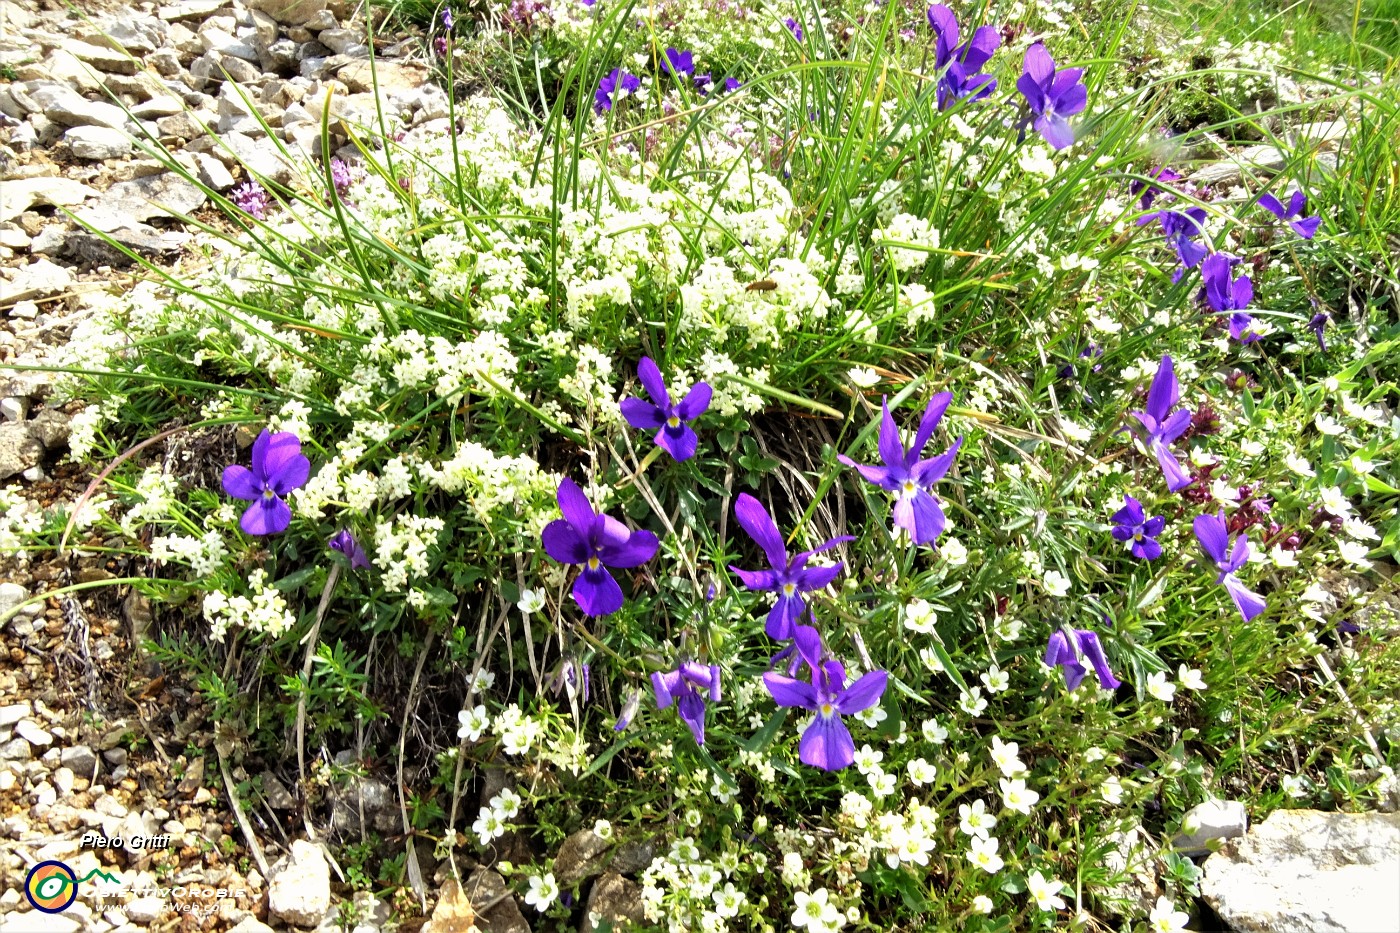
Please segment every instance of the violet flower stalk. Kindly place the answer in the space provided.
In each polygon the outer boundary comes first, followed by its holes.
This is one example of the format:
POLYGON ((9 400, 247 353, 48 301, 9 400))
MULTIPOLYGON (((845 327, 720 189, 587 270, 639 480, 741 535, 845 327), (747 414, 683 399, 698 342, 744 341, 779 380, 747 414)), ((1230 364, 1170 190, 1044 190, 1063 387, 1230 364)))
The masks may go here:
POLYGON ((929 544, 937 539, 946 526, 946 518, 931 488, 944 477, 951 465, 962 442, 961 436, 941 455, 928 459, 920 459, 921 454, 951 402, 951 392, 934 394, 926 408, 911 447, 906 452, 885 399, 881 402, 883 411, 877 448, 884 466, 869 466, 858 464, 845 455, 838 456, 840 462, 857 470, 863 478, 898 497, 893 512, 894 526, 906 530, 915 544, 929 544))
POLYGON ((235 498, 252 502, 240 519, 240 528, 249 535, 267 535, 283 532, 290 524, 292 513, 284 498, 309 480, 310 460, 300 453, 300 439, 292 432, 271 433, 264 428, 252 446, 251 469, 238 465, 227 465, 221 479, 225 493, 235 498))
POLYGON ((352 570, 369 569, 371 565, 366 553, 355 537, 350 531, 342 529, 329 540, 328 544, 330 548, 343 554, 348 560, 352 570))
POLYGON ((758 500, 746 493, 740 493, 735 505, 735 515, 740 525, 764 552, 770 563, 770 569, 752 571, 729 566, 750 591, 769 591, 777 594, 777 599, 768 616, 764 631, 771 639, 782 641, 793 637, 795 624, 807 607, 802 594, 822 589, 833 581, 843 568, 842 563, 821 567, 806 567, 811 556, 852 540, 854 536, 842 536, 826 541, 814 549, 801 552, 789 559, 783 538, 772 519, 758 500))
MULTIPOLYGON (((1155 185, 1143 181, 1133 180, 1129 186, 1130 194, 1136 197, 1140 196, 1140 205, 1143 211, 1149 211, 1157 196, 1167 193, 1155 185)), ((1183 176, 1165 166, 1159 166, 1146 173, 1148 177, 1162 183, 1169 183, 1181 180, 1183 176)))
POLYGON ((1332 317, 1326 312, 1319 312, 1312 317, 1307 325, 1313 332, 1317 341, 1321 351, 1326 352, 1326 345, 1324 336, 1324 332, 1332 317))
POLYGON ((651 677, 658 709, 666 709, 675 702, 680 718, 689 728, 698 745, 704 746, 706 701, 700 695, 697 688, 706 690, 710 701, 718 703, 721 699, 721 673, 718 665, 705 666, 695 662, 684 662, 675 671, 667 673, 653 673, 651 677))
POLYGON ((1321 223, 1321 217, 1317 216, 1305 218, 1300 215, 1306 210, 1307 198, 1301 190, 1294 190, 1286 209, 1277 197, 1270 193, 1263 193, 1257 198, 1257 203, 1286 223, 1303 239, 1312 239, 1321 223))
POLYGON ((980 26, 965 43, 959 45, 960 31, 955 15, 946 5, 934 4, 928 8, 927 19, 935 37, 935 69, 945 69, 937 87, 938 109, 945 110, 958 100, 969 97, 974 100, 983 99, 995 91, 998 82, 991 75, 979 73, 1000 46, 1001 38, 997 29, 989 25, 980 26))
POLYGON ((1067 689, 1074 691, 1088 674, 1081 657, 1089 661, 1102 688, 1106 690, 1115 690, 1121 683, 1113 675, 1097 635, 1093 631, 1078 629, 1058 629, 1050 635, 1043 661, 1049 667, 1062 666, 1067 689))
POLYGON ((641 90, 641 81, 637 76, 624 72, 620 68, 616 68, 600 81, 599 87, 595 92, 595 112, 599 114, 609 110, 627 94, 641 90))
POLYGON ((801 708, 817 714, 801 735, 798 758, 804 763, 826 771, 841 770, 854 762, 855 743, 841 717, 861 712, 878 703, 887 686, 888 674, 881 670, 868 672, 849 686, 845 685, 845 668, 836 660, 821 661, 821 645, 814 628, 803 626, 798 630, 796 638, 799 651, 811 670, 811 684, 771 672, 763 675, 764 684, 779 706, 801 708))
POLYGON ((655 555, 659 542, 654 534, 645 530, 631 531, 619 521, 605 514, 595 513, 586 496, 573 480, 566 478, 560 482, 557 499, 564 518, 547 524, 542 533, 542 543, 549 556, 560 563, 585 565, 574 585, 571 593, 582 611, 589 616, 609 615, 621 608, 624 601, 622 589, 606 568, 631 568, 643 564, 655 555))
POLYGON ((1054 62, 1042 43, 1036 42, 1026 50, 1022 75, 1016 84, 1036 117, 1033 124, 1037 132, 1057 151, 1066 148, 1074 143, 1074 132, 1065 118, 1079 113, 1084 110, 1087 103, 1087 89, 1081 81, 1083 68, 1056 69, 1054 62))
POLYGON ((265 220, 272 201, 266 190, 258 183, 254 181, 249 181, 231 190, 228 196, 234 205, 257 220, 265 220))
POLYGON ((1205 297, 1210 307, 1218 313, 1229 314, 1229 331, 1232 338, 1242 343, 1250 343, 1260 339, 1260 335, 1253 331, 1253 318, 1245 311, 1253 297, 1252 282, 1248 275, 1232 278, 1231 268, 1238 260, 1225 254, 1217 252, 1205 258, 1201 266, 1205 297))
POLYGON ((1167 480, 1169 491, 1177 492, 1192 484, 1192 479, 1183 469, 1168 447, 1190 426, 1192 414, 1188 409, 1173 410, 1179 401, 1179 391, 1171 357, 1164 355, 1148 392, 1146 410, 1130 414, 1141 424, 1144 434, 1142 440, 1147 449, 1158 461, 1167 480))
POLYGON ((654 441, 677 461, 684 461, 695 455, 699 439, 688 423, 708 410, 712 395, 711 387, 705 382, 695 383, 680 402, 673 404, 659 369, 651 358, 643 356, 638 367, 638 376, 652 401, 631 397, 623 400, 620 406, 623 415, 630 425, 641 430, 656 430, 654 441))
POLYGON ((786 18, 783 23, 789 30, 795 39, 799 42, 803 41, 804 37, 804 32, 801 24, 791 18, 786 18))
POLYGON ((1247 563, 1251 551, 1247 536, 1244 532, 1237 536, 1231 546, 1224 510, 1220 509, 1218 515, 1200 515, 1193 521, 1193 530, 1205 554, 1214 561, 1219 572, 1217 583, 1224 586, 1246 622, 1250 621, 1266 608, 1266 601, 1262 596, 1250 590, 1235 576, 1235 572, 1247 563))
POLYGON ((1111 533, 1116 540, 1123 542, 1134 557, 1150 561, 1160 556, 1162 552, 1160 544, 1155 540, 1165 526, 1165 518, 1158 516, 1147 518, 1139 501, 1130 495, 1124 495, 1124 507, 1113 514, 1110 519, 1116 524, 1111 533))

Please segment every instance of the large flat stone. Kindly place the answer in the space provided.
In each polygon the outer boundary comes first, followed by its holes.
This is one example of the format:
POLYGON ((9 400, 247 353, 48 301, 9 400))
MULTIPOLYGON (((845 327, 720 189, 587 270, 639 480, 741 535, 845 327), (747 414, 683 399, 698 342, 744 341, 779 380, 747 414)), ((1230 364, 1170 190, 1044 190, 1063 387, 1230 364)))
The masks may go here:
POLYGON ((56 177, 43 177, 0 181, 0 222, 5 222, 37 205, 64 207, 81 204, 87 199, 97 197, 99 192, 86 185, 71 179, 56 177))
POLYGON ((1276 812, 1244 837, 1226 842, 1203 866, 1202 895, 1231 930, 1241 933, 1351 933, 1400 930, 1400 814, 1354 814, 1294 810, 1276 812))

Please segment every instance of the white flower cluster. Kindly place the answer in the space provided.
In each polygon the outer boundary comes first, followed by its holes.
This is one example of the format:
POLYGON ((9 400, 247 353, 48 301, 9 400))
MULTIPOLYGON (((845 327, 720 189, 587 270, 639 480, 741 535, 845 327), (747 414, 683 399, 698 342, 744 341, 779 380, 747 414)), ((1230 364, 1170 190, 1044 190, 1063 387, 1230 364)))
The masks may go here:
POLYGON ((133 492, 140 499, 130 506, 120 519, 119 524, 126 535, 133 537, 148 523, 167 522, 173 520, 173 513, 180 496, 180 484, 176 477, 163 471, 160 466, 152 466, 144 470, 133 492))
POLYGON ((38 533, 43 525, 43 515, 40 509, 24 496, 17 485, 0 489, 0 554, 11 554, 21 559, 26 556, 23 547, 24 539, 38 533))
POLYGON ((229 553, 222 535, 218 530, 211 530, 200 536, 170 535, 153 537, 151 544, 151 557, 158 561, 167 562, 172 560, 188 564, 196 577, 207 578, 219 571, 224 565, 229 553))
POLYGON ((288 608, 282 594, 267 583, 265 571, 260 568, 249 574, 247 586, 251 596, 240 595, 230 596, 220 589, 208 593, 203 602, 203 614, 211 626, 211 636, 216 641, 222 642, 230 625, 263 633, 276 639, 295 624, 295 617, 288 608))
POLYGON ((531 532, 538 530, 544 515, 553 511, 552 497, 560 479, 556 476, 541 470, 537 462, 529 457, 499 455, 475 441, 463 441, 449 459, 436 466, 426 463, 419 466, 418 473, 423 479, 446 492, 464 497, 483 524, 488 524, 500 514, 523 518, 531 532))
POLYGON ((522 805, 522 798, 511 788, 504 788, 489 800, 488 805, 481 808, 477 820, 473 823, 472 830, 477 835, 480 845, 484 847, 507 832, 511 827, 509 822, 519 815, 522 805))
POLYGON ((424 576, 429 571, 429 551, 446 525, 442 518, 412 515, 399 515, 397 519, 378 524, 374 532, 375 550, 373 562, 383 573, 380 581, 387 591, 403 591, 410 577, 424 576))
POLYGON ((875 229, 872 233, 872 244, 885 247, 891 264, 901 272, 917 270, 928 261, 931 250, 937 249, 941 243, 939 233, 928 220, 905 213, 896 214, 887 227, 875 229))

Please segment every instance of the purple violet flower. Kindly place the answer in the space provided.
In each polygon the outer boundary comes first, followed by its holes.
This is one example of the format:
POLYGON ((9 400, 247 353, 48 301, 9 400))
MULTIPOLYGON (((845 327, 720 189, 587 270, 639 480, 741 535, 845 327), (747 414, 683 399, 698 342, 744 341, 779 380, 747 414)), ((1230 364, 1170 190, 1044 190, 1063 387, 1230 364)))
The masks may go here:
POLYGON ((1324 337, 1324 332, 1332 317, 1326 312, 1319 312, 1312 317, 1307 326, 1313 331, 1321 351, 1326 352, 1326 345, 1324 337))
POLYGON ((878 450, 884 467, 860 465, 844 455, 837 456, 840 462, 857 470, 864 479, 897 496, 893 517, 894 525, 905 530, 915 544, 931 544, 940 536, 946 525, 946 518, 932 489, 943 477, 951 466, 962 441, 961 436, 941 455, 926 460, 920 459, 921 453, 951 402, 952 393, 944 392, 933 395, 922 417, 912 445, 906 452, 885 399, 882 403, 883 412, 878 441, 878 450))
POLYGON ((600 80, 599 86, 595 93, 595 112, 599 114, 612 110, 614 104, 621 100, 626 94, 640 91, 641 81, 637 76, 624 72, 619 68, 615 68, 609 75, 600 80))
POLYGON ((935 69, 946 69, 937 87, 938 108, 945 111, 957 100, 970 97, 974 100, 983 99, 995 91, 998 82, 991 75, 979 73, 1000 46, 1001 38, 998 29, 989 25, 978 27, 968 41, 958 46, 960 31, 954 14, 947 6, 936 4, 928 7, 927 16, 930 27, 935 35, 935 69))
POLYGON ((1295 190, 1286 209, 1277 197, 1270 193, 1262 193, 1257 200, 1258 204, 1289 225, 1303 239, 1312 239, 1322 221, 1320 216, 1306 218, 1300 217, 1306 208, 1307 198, 1301 190, 1295 190))
POLYGON ((371 565, 366 553, 355 537, 350 531, 342 529, 333 536, 328 543, 328 547, 341 553, 348 559, 352 570, 369 569, 371 565))
POLYGON ((624 600, 622 589, 606 568, 629 568, 639 566, 655 556, 659 543, 655 535, 647 530, 631 531, 619 521, 605 514, 595 513, 585 494, 573 480, 564 478, 556 495, 564 519, 552 521, 542 532, 542 543, 549 556, 560 563, 586 565, 572 588, 573 598, 585 614, 591 616, 609 615, 622 607, 624 600))
MULTIPOLYGON (((1183 211, 1175 211, 1163 210, 1145 219, 1155 216, 1160 222, 1167 244, 1175 250, 1183 269, 1195 268, 1210 253, 1205 245, 1195 242, 1195 237, 1202 235, 1206 211, 1199 207, 1191 207, 1183 211)), ((1174 282, 1178 280, 1181 273, 1179 270, 1174 282)))
POLYGON ((801 708, 816 714, 801 736, 798 756, 803 763, 827 771, 841 770, 854 762, 855 742, 841 717, 861 712, 878 703, 887 686, 888 674, 882 670, 868 672, 846 687, 844 667, 836 660, 821 661, 821 643, 814 628, 803 626, 796 631, 797 648, 812 671, 812 684, 770 672, 763 675, 764 684, 779 706, 801 708))
POLYGON ((651 677, 658 709, 666 709, 675 701, 681 719, 690 729, 697 745, 704 746, 706 702, 697 692, 697 688, 708 690, 709 701, 717 702, 721 701, 721 672, 718 665, 705 666, 695 662, 685 662, 675 671, 667 673, 653 673, 651 677))
POLYGON ((1133 556, 1143 560, 1152 560, 1161 555, 1162 549, 1155 539, 1165 526, 1165 518, 1158 516, 1147 518, 1139 501, 1130 495, 1124 495, 1124 507, 1114 513, 1110 520, 1116 524, 1111 533, 1116 540, 1123 542, 1133 556))
POLYGON ((271 204, 271 200, 266 190, 258 183, 254 181, 249 181, 235 188, 229 194, 230 199, 234 205, 257 220, 265 220, 271 204))
POLYGON ((1205 297, 1210 307, 1218 313, 1229 313, 1229 331, 1232 338, 1242 343, 1249 343, 1259 340, 1260 336, 1252 330, 1253 318, 1244 310, 1251 302, 1253 295, 1252 282, 1248 275, 1232 278, 1231 267, 1240 260, 1218 252, 1204 258, 1201 267, 1205 297))
POLYGON ((1116 690, 1120 685, 1120 681, 1114 677, 1096 633, 1088 630, 1074 629, 1057 629, 1050 636, 1043 662, 1049 667, 1062 666, 1067 689, 1071 691, 1076 689, 1087 674, 1087 669, 1081 660, 1081 656, 1089 661, 1102 688, 1106 690, 1116 690))
POLYGON ((801 25, 795 20, 791 18, 785 18, 784 23, 797 41, 800 42, 804 40, 804 33, 801 25))
MULTIPOLYGON (((1135 197, 1140 196, 1141 209, 1145 211, 1149 210, 1157 197, 1165 193, 1155 185, 1142 181, 1133 180, 1129 186, 1130 194, 1135 197)), ((1148 177, 1152 178, 1161 183, 1168 183, 1181 180, 1183 176, 1165 166, 1159 166, 1146 173, 1148 177)))
POLYGON ((1232 549, 1228 531, 1228 524, 1222 508, 1217 515, 1200 515, 1194 520, 1193 529, 1202 549, 1209 558, 1214 561, 1219 571, 1217 583, 1224 585, 1232 600, 1246 622, 1250 621, 1266 608, 1265 598, 1250 590, 1236 578, 1235 572, 1247 563, 1251 551, 1247 536, 1243 532, 1235 538, 1232 549))
POLYGON ((638 376, 652 401, 631 397, 623 400, 620 407, 623 415, 630 425, 641 430, 655 430, 655 443, 664 449, 677 461, 684 461, 694 456, 698 445, 698 438, 689 423, 707 410, 712 396, 711 386, 703 382, 696 383, 679 403, 672 403, 664 381, 656 364, 650 357, 642 357, 638 367, 638 376))
POLYGON ((664 53, 665 57, 661 64, 664 71, 674 77, 687 76, 692 76, 694 72, 693 55, 692 51, 679 51, 674 48, 667 48, 664 53))
POLYGON ((1024 60, 1024 71, 1016 84, 1035 116, 1034 128, 1056 151, 1066 148, 1074 143, 1074 131, 1065 119, 1084 110, 1087 103, 1087 89, 1081 81, 1083 68, 1056 69, 1054 62, 1042 43, 1036 42, 1027 49, 1024 60))
POLYGON ((249 535, 266 535, 280 533, 289 526, 293 514, 283 498, 309 480, 310 460, 300 453, 300 439, 292 432, 269 433, 265 428, 255 441, 252 449, 251 470, 240 465, 230 465, 225 468, 222 478, 223 489, 230 497, 252 502, 240 518, 240 528, 249 535))
POLYGON ((729 566, 750 591, 773 591, 778 597, 766 620, 765 632, 772 640, 783 641, 793 637, 795 624, 807 607, 802 594, 822 589, 832 582, 844 567, 842 563, 821 567, 806 567, 812 556, 855 538, 843 536, 826 541, 814 549, 798 553, 789 560, 784 541, 774 522, 759 501, 747 493, 740 493, 735 505, 735 514, 740 525, 765 553, 772 569, 752 571, 729 566))
POLYGON ((450 31, 454 25, 454 18, 450 8, 445 8, 442 12, 441 17, 441 21, 444 29, 450 31))
POLYGON ((1130 413, 1143 427, 1143 442, 1147 449, 1158 461, 1167 480, 1169 491, 1177 492, 1192 484, 1192 478, 1184 471, 1169 447, 1191 424, 1192 412, 1187 409, 1173 410, 1179 401, 1179 387, 1174 375, 1173 362, 1169 355, 1164 355, 1148 392, 1146 410, 1130 413))
POLYGON ((742 84, 737 78, 731 77, 727 77, 724 82, 724 89, 726 93, 731 93, 741 88, 742 84))

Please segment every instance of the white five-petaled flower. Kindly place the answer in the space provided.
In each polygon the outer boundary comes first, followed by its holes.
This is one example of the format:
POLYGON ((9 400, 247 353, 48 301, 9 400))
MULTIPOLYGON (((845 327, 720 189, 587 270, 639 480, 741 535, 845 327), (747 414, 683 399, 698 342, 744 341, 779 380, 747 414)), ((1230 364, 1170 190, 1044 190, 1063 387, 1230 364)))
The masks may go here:
POLYGON ((541 877, 537 876, 530 878, 529 889, 524 898, 527 905, 534 907, 538 912, 544 912, 552 905, 559 896, 560 890, 552 872, 541 877))
POLYGON ((529 615, 540 611, 545 606, 545 595, 542 589, 521 589, 520 598, 517 603, 517 607, 523 615, 529 615))
POLYGON ((920 787, 933 782, 936 776, 936 767, 921 757, 909 761, 906 767, 910 781, 920 787))
POLYGON ((822 933, 827 930, 836 928, 843 918, 841 911, 834 905, 829 902, 829 894, 824 887, 810 894, 798 890, 794 895, 794 901, 796 908, 791 918, 792 925, 800 929, 805 927, 812 933, 822 933))
POLYGON ((994 908, 994 904, 992 900, 985 895, 978 895, 973 898, 972 908, 973 912, 985 915, 990 914, 994 908))
POLYGON ((997 694, 1009 688, 1009 674, 1001 669, 994 662, 984 674, 979 677, 990 694, 997 694))
POLYGON ((1071 587, 1070 580, 1063 574, 1056 570, 1050 570, 1045 573, 1042 581, 1047 594, 1053 597, 1063 597, 1068 595, 1071 587))
POLYGON ((737 890, 732 882, 728 882, 723 889, 717 889, 712 892, 712 898, 715 904, 715 913, 724 918, 730 918, 735 917, 746 900, 746 895, 742 892, 737 890))
POLYGON ((1032 871, 1028 877, 1027 886, 1029 894, 1035 901, 1040 910, 1048 911, 1065 908, 1066 904, 1063 898, 1058 896, 1060 891, 1064 889, 1064 883, 1053 879, 1047 879, 1038 871, 1032 871))
POLYGON ((1029 815, 1034 804, 1040 799, 1040 795, 1035 791, 1028 788, 1022 778, 1008 779, 1003 778, 999 782, 1003 797, 1005 807, 1010 810, 1024 814, 1029 815))
POLYGON ((504 788, 496 795, 491 798, 489 803, 493 811, 497 812, 504 821, 509 821, 519 814, 522 804, 522 800, 518 793, 509 788, 504 788))
POLYGON ((1123 788, 1120 780, 1115 776, 1111 776, 1106 778, 1101 786, 1100 791, 1101 795, 1106 803, 1115 806, 1121 804, 1123 797, 1123 788))
POLYGON ((484 705, 478 705, 474 709, 458 711, 459 723, 458 738, 464 740, 473 742, 478 741, 489 724, 490 717, 484 705))
POLYGON ((995 827, 998 821, 994 815, 988 812, 984 801, 980 798, 973 801, 972 805, 964 804, 959 805, 960 828, 963 833, 985 839, 989 837, 989 831, 995 827))
POLYGON ((970 716, 978 716, 987 709, 988 701, 981 695, 981 688, 975 686, 970 688, 970 692, 960 692, 959 701, 959 707, 970 716))
POLYGON ((880 380, 880 376, 874 370, 867 367, 854 367, 848 371, 848 377, 858 388, 867 389, 874 387, 880 380))
POLYGON ((1319 493, 1320 502, 1323 508, 1335 517, 1345 519, 1350 515, 1351 505, 1349 500, 1338 486, 1324 487, 1319 493))
POLYGON ((996 874, 1004 865, 1004 861, 997 853, 999 846, 999 840, 994 837, 990 838, 974 837, 971 841, 971 847, 966 857, 973 865, 982 869, 989 874, 996 874))
POLYGON ((1301 476, 1311 478, 1316 476, 1315 472, 1307 459, 1295 454, 1289 454, 1283 459, 1289 469, 1301 476))
POLYGON ((1185 929, 1186 925, 1190 918, 1187 913, 1176 910, 1172 901, 1168 898, 1159 896, 1148 918, 1149 930, 1153 933, 1177 933, 1185 929))
POLYGON ((1003 743, 998 736, 992 736, 990 754, 992 759, 1004 776, 1011 777, 1026 770, 1018 755, 1019 747, 1017 742, 1003 743))
POLYGON ((472 828, 482 846, 488 846, 496 838, 504 834, 507 828, 499 813, 490 807, 482 807, 477 820, 473 823, 472 828))
POLYGON ((1183 663, 1178 669, 1178 680, 1181 687, 1195 691, 1205 690, 1207 686, 1199 669, 1189 668, 1183 663))
POLYGON ((883 752, 874 750, 867 742, 855 753, 854 762, 862 775, 867 775, 873 772, 881 771, 880 764, 884 758, 883 752))
POLYGON ((1146 685, 1147 692, 1152 696, 1169 704, 1174 698, 1176 691, 1176 685, 1168 681, 1165 672, 1156 672, 1148 677, 1146 685))
POLYGON ((927 719, 921 725, 921 732, 925 740, 936 745, 941 745, 946 741, 949 735, 948 729, 935 719, 927 719))

